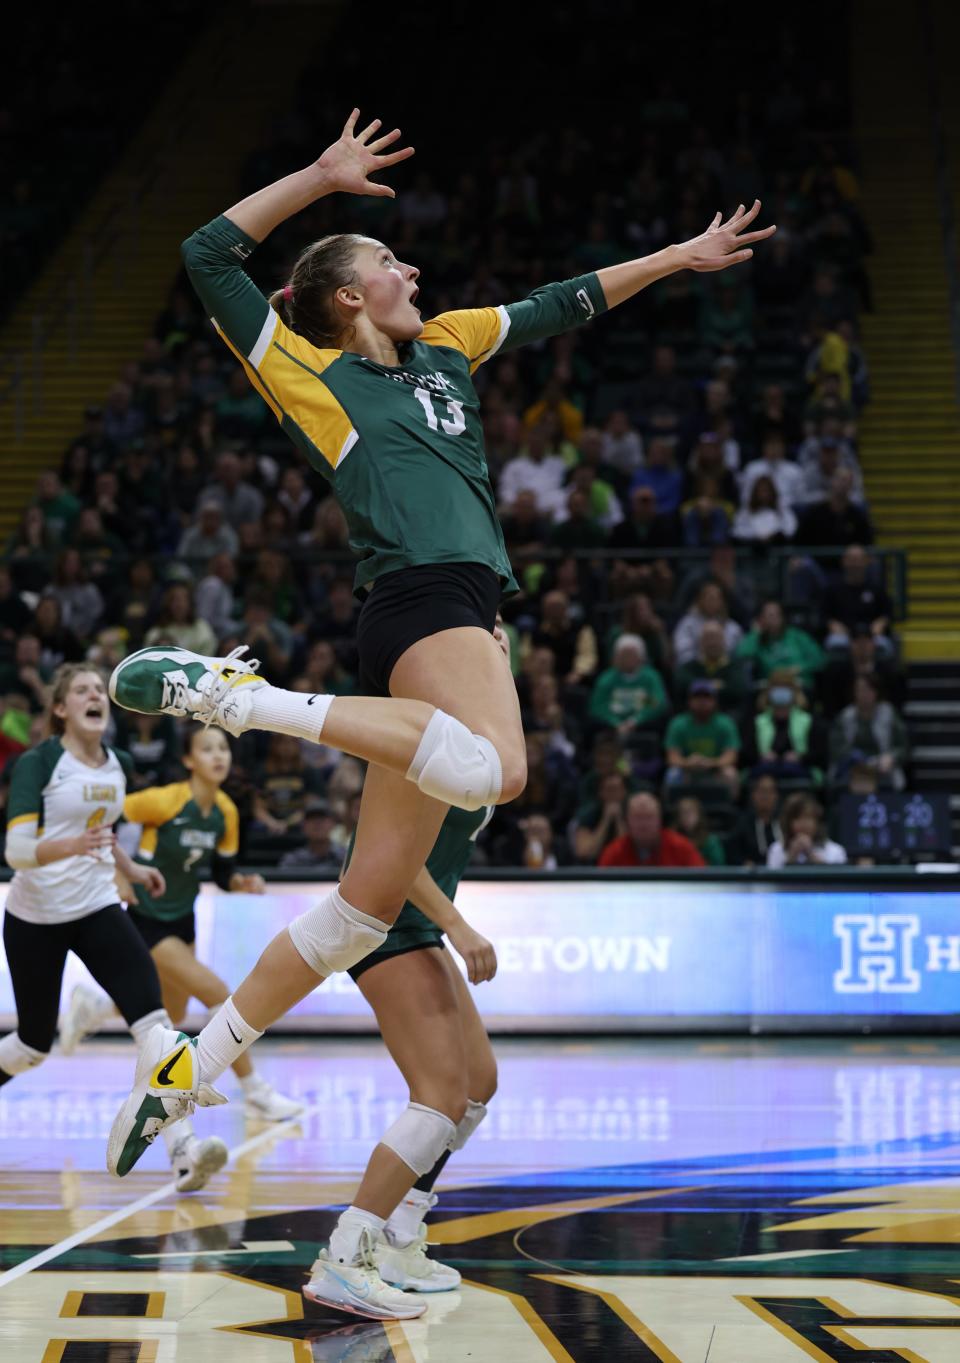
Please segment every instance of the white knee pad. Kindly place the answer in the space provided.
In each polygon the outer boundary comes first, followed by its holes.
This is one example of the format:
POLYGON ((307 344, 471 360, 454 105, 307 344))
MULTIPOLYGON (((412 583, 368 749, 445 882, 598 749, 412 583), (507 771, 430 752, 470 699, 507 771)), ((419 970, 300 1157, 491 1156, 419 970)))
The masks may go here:
POLYGON ((348 903, 336 888, 312 909, 290 922, 288 931, 295 948, 312 969, 324 976, 350 968, 382 944, 387 936, 386 926, 379 920, 360 911, 348 903))
POLYGON ((450 1119, 435 1110, 412 1101, 380 1139, 380 1143, 386 1145, 419 1176, 429 1172, 443 1153, 451 1147, 456 1135, 457 1127, 450 1119))
POLYGON ((460 1150, 472 1136, 477 1128, 487 1115, 488 1110, 485 1104, 469 1099, 466 1111, 456 1128, 456 1135, 451 1148, 454 1152, 460 1150))
POLYGON ((42 1063, 48 1057, 46 1052, 39 1051, 23 1043, 18 1034, 14 1032, 8 1034, 0 1040, 0 1070, 11 1076, 20 1074, 42 1063))
POLYGON ((502 791, 502 770, 499 756, 493 744, 487 739, 471 732, 463 723, 441 710, 437 710, 428 724, 406 776, 426 794, 451 805, 472 811, 497 801, 502 791))

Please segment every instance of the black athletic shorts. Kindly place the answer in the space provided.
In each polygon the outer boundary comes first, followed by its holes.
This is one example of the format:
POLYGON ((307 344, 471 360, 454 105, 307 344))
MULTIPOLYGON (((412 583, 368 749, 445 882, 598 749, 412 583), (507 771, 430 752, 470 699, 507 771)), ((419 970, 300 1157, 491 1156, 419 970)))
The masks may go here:
POLYGON ((367 970, 383 961, 407 954, 414 951, 430 948, 444 949, 443 934, 438 930, 409 931, 389 934, 385 943, 346 971, 355 982, 367 970))
POLYGON ((450 628, 474 626, 493 633, 501 597, 501 580, 488 566, 476 563, 453 563, 406 567, 376 579, 363 604, 358 622, 359 680, 364 695, 390 696, 389 681, 393 668, 404 652, 421 639, 450 628))
POLYGON ((175 937, 189 945, 195 941, 195 916, 192 912, 173 919, 164 919, 141 913, 132 906, 128 906, 127 914, 150 950, 167 937, 175 937))

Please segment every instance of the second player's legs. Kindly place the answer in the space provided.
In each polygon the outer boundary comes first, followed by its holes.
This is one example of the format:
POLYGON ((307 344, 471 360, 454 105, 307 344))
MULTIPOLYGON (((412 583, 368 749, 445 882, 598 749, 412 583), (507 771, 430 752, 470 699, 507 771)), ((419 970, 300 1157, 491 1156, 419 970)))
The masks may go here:
POLYGON ((70 947, 86 966, 92 976, 116 1005, 121 1015, 130 1027, 149 1015, 164 1012, 158 972, 150 952, 130 918, 119 905, 112 905, 78 922, 70 947))
POLYGON ((450 951, 444 951, 442 958, 456 998, 463 1035, 464 1052, 466 1061, 466 1084, 468 1100, 484 1105, 490 1102, 496 1092, 498 1075, 496 1058, 487 1032, 467 982, 458 968, 450 951))
POLYGON ((36 924, 24 921, 7 912, 4 917, 3 938, 18 1017, 17 1030, 0 1039, 0 1083, 40 1063, 50 1051, 56 1032, 63 972, 73 924, 36 924))
MULTIPOLYGON (((359 987, 374 1010, 384 1042, 408 1085, 411 1102, 444 1114, 454 1126, 463 1118, 468 1098, 467 1059, 457 994, 446 967, 444 950, 429 947, 379 962, 360 976, 359 987)), ((419 1176, 391 1147, 381 1143, 374 1149, 353 1204, 386 1219, 419 1176)))
MULTIPOLYGON (((163 939, 153 947, 152 953, 160 978, 165 1006, 174 1024, 179 1026, 191 997, 195 997, 210 1010, 224 1003, 231 993, 224 981, 195 957, 195 943, 188 944, 177 937, 171 936, 163 939)), ((245 1052, 232 1067, 238 1078, 244 1078, 252 1072, 254 1066, 245 1052)))

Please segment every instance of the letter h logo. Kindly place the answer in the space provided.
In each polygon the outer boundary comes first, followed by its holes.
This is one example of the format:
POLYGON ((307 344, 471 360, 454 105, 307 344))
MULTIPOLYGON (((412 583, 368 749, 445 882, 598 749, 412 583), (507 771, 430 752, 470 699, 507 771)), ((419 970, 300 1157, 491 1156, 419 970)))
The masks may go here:
POLYGON ((841 967, 834 974, 834 991, 842 994, 919 992, 921 984, 921 975, 913 966, 913 943, 920 930, 919 916, 907 914, 850 914, 835 916, 834 932, 841 942, 841 967))

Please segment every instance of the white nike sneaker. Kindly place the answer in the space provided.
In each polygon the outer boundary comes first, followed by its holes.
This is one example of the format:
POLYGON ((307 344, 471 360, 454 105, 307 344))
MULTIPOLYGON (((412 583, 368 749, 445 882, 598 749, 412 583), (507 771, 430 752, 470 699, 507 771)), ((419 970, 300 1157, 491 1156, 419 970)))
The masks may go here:
POLYGON ((109 1134, 106 1162, 107 1171, 121 1178, 131 1170, 162 1129, 192 1112, 196 1105, 209 1106, 227 1103, 226 1097, 208 1084, 200 1080, 195 1039, 158 1023, 147 1033, 137 1058, 134 1087, 115 1117, 109 1134))
POLYGON ((313 1302, 366 1318, 380 1320, 417 1318, 425 1312, 426 1305, 387 1285, 376 1268, 374 1241, 369 1228, 363 1229, 356 1261, 350 1265, 331 1259, 328 1249, 321 1250, 312 1267, 310 1280, 303 1288, 304 1295, 313 1302))
POLYGON ((281 1094, 266 1079, 262 1079, 253 1086, 244 1091, 244 1108, 246 1116, 268 1122, 280 1122, 295 1117, 305 1110, 306 1104, 281 1094))
POLYGON ((427 1227, 421 1226, 418 1237, 405 1246, 400 1247, 392 1244, 384 1237, 379 1238, 374 1251, 375 1262, 385 1283, 407 1292, 426 1293, 446 1292, 456 1289, 461 1284, 461 1275, 457 1269, 429 1258, 426 1252, 427 1244, 427 1227))
POLYGON ((228 1148, 222 1140, 216 1137, 200 1139, 193 1134, 177 1142, 170 1153, 171 1164, 176 1180, 176 1187, 179 1192, 191 1192, 203 1188, 211 1176, 220 1170, 228 1160, 228 1148))
POLYGON ((69 1003, 59 1022, 60 1053, 71 1056, 85 1037, 95 1032, 114 1009, 112 1001, 83 984, 79 984, 72 991, 69 1003))
POLYGON ((206 725, 214 724, 237 736, 246 731, 252 692, 269 684, 255 673, 260 661, 242 659, 247 646, 240 646, 224 657, 210 657, 174 646, 158 646, 139 650, 123 660, 114 670, 109 681, 109 693, 112 700, 125 709, 148 714, 164 714, 178 718, 191 717, 206 725))

